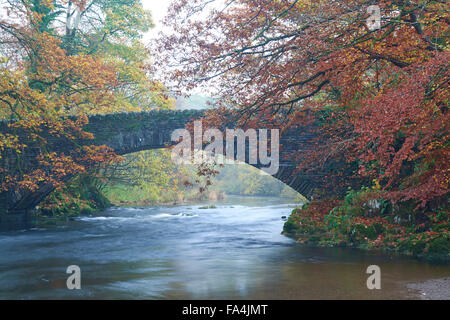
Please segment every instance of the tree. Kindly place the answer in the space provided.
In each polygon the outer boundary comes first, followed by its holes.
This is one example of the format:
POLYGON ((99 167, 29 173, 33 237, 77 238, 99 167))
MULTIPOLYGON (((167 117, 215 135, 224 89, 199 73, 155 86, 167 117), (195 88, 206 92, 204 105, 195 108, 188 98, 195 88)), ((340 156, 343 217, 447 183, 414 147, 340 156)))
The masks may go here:
MULTIPOLYGON (((348 162, 346 170, 354 176, 374 180, 382 186, 386 196, 395 201, 413 200, 422 206, 437 198, 448 195, 449 167, 448 62, 448 9, 444 1, 379 1, 375 3, 381 8, 381 28, 369 31, 367 7, 375 2, 358 0, 328 1, 311 1, 301 0, 279 1, 236 0, 226 1, 223 7, 213 1, 194 0, 174 2, 165 21, 174 31, 158 40, 159 58, 161 65, 170 66, 169 80, 178 80, 179 87, 191 89, 206 84, 218 90, 220 110, 233 114, 238 125, 254 127, 280 126, 285 129, 300 123, 315 121, 320 125, 316 147, 310 154, 307 163, 299 163, 301 169, 315 163, 319 165, 314 170, 321 170, 331 158, 342 159, 348 162), (208 19, 200 18, 209 5, 208 19)), ((216 110, 210 116, 210 122, 217 125, 224 119, 216 110)), ((330 165, 331 175, 338 175, 342 168, 330 165)))
POLYGON ((106 113, 124 111, 139 111, 151 108, 169 108, 174 104, 167 96, 161 83, 151 80, 150 76, 149 53, 140 41, 142 34, 152 26, 150 13, 144 10, 139 0, 118 1, 104 0, 11 0, 1 3, 2 10, 8 14, 0 16, 0 116, 13 121, 9 124, 11 134, 0 133, 1 181, 1 191, 12 189, 34 190, 44 183, 58 186, 68 177, 84 172, 100 163, 114 162, 120 160, 111 149, 104 146, 85 145, 80 147, 79 141, 93 139, 92 135, 82 128, 88 123, 87 115, 91 113, 106 113), (26 162, 20 155, 38 148, 39 169, 25 170, 26 162), (52 150, 48 138, 55 138, 74 147, 69 154, 52 150), (14 156, 16 160, 12 165, 10 161, 14 156), (10 160, 5 162, 6 154, 10 160))

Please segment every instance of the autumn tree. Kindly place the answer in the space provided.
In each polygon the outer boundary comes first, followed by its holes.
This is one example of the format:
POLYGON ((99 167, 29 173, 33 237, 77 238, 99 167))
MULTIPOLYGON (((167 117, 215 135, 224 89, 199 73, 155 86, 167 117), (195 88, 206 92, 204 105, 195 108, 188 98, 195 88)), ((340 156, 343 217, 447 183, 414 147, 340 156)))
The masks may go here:
POLYGON ((78 143, 94 138, 82 128, 88 123, 87 115, 91 113, 105 113, 125 111, 139 111, 151 108, 170 108, 173 103, 167 96, 162 84, 150 79, 149 52, 141 42, 141 37, 152 25, 150 13, 144 10, 139 0, 118 1, 114 0, 12 0, 1 2, 0 29, 0 118, 9 119, 9 134, 0 133, 1 191, 14 189, 35 190, 40 184, 60 185, 65 178, 84 172, 100 163, 119 160, 108 147, 78 143), (53 150, 48 138, 73 146, 70 153, 53 150), (22 155, 36 153, 39 166, 33 168, 22 155))
MULTIPOLYGON (((401 0, 397 1, 365 1, 359 0, 325 1, 292 0, 286 1, 252 0, 211 1, 199 0, 174 1, 165 21, 172 31, 162 36, 155 45, 161 66, 168 66, 168 80, 178 83, 178 89, 214 88, 214 94, 221 97, 218 104, 223 113, 234 114, 235 125, 256 127, 280 126, 286 130, 296 125, 314 122, 319 124, 318 137, 314 150, 298 164, 299 169, 322 170, 331 159, 339 159, 346 163, 345 169, 328 166, 334 175, 345 171, 347 176, 362 178, 359 184, 374 181, 385 192, 384 196, 396 201, 414 201, 421 206, 448 194, 449 162, 448 66, 449 62, 448 41, 448 4, 444 1, 401 0), (379 28, 368 28, 372 23, 368 10, 369 5, 378 5, 381 19, 379 28)), ((217 125, 225 119, 215 110, 208 118, 217 125)))

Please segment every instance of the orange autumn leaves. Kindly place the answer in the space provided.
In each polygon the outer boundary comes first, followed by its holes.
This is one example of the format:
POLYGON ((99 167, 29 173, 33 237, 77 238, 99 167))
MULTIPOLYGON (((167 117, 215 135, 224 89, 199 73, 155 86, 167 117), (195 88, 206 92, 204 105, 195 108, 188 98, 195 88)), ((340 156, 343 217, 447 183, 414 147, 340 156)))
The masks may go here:
MULTIPOLYGON (((56 187, 60 186, 64 180, 76 174, 85 172, 94 166, 119 160, 111 149, 103 146, 89 146, 77 147, 77 141, 93 138, 92 134, 84 131, 83 127, 88 121, 86 114, 93 113, 102 108, 106 109, 115 101, 114 92, 118 82, 115 66, 107 63, 100 57, 82 53, 70 56, 63 47, 61 39, 56 34, 44 31, 36 23, 41 21, 46 17, 26 7, 27 11, 25 15, 29 20, 19 24, 15 21, 6 19, 0 21, 1 32, 0 38, 3 51, 0 62, 0 117, 4 119, 14 119, 8 125, 10 133, 0 135, 0 152, 1 176, 0 191, 15 189, 35 191, 41 184, 50 184, 56 187), (61 143, 72 144, 73 151, 69 153, 52 151, 52 144, 48 141, 49 137, 60 139, 61 143), (24 171, 30 161, 29 155, 36 156, 40 167, 24 171)), ((16 12, 19 16, 23 8, 19 7, 16 12)), ((13 12, 15 8, 8 8, 13 12)))

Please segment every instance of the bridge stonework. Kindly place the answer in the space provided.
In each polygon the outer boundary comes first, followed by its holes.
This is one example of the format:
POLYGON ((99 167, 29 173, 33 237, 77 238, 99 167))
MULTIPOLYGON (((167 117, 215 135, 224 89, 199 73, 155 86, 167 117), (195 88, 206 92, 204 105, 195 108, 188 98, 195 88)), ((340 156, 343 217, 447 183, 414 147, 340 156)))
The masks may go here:
MULTIPOLYGON (((200 119, 204 114, 204 110, 185 110, 181 111, 153 111, 138 113, 125 113, 102 115, 94 115, 89 117, 89 124, 85 126, 85 130, 94 134, 94 141, 90 140, 83 142, 87 144, 106 145, 114 149, 117 154, 121 155, 146 150, 164 148, 172 144, 171 135, 174 130, 184 128, 186 124, 196 119, 200 119)), ((311 148, 312 135, 304 128, 300 127, 281 134, 280 139, 280 157, 279 170, 273 176, 291 187, 307 198, 312 198, 315 188, 320 188, 322 178, 297 171, 290 158, 295 152, 311 148)), ((37 205, 54 190, 50 184, 44 184, 36 191, 23 193, 11 191, 0 194, 0 229, 23 228, 33 224, 33 214, 37 205)), ((70 151, 71 145, 49 135, 48 142, 54 151, 66 152, 70 151)), ((35 158, 39 151, 31 149, 23 155, 27 160, 22 169, 29 170, 37 167, 35 158)), ((9 132, 7 122, 0 122, 0 132, 9 132)), ((0 161, 14 162, 7 158, 14 155, 7 156, 0 161)), ((248 152, 245 160, 248 161, 248 152)))

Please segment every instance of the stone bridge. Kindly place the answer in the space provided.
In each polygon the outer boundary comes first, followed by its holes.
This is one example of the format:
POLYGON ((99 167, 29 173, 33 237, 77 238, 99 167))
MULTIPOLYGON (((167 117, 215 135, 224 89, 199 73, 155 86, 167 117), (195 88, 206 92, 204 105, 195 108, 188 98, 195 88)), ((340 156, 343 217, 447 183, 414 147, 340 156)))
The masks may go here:
MULTIPOLYGON (((114 149, 116 153, 121 155, 145 150, 163 148, 171 144, 171 134, 175 129, 184 128, 187 123, 195 119, 200 119, 205 112, 200 110, 186 110, 182 111, 153 111, 138 113, 124 113, 104 115, 94 115, 89 117, 89 124, 84 128, 95 135, 94 143, 91 139, 86 144, 106 145, 114 149)), ((273 176, 291 187, 307 198, 311 198, 316 188, 320 188, 322 181, 322 176, 299 172, 295 172, 295 167, 288 158, 296 151, 311 148, 311 134, 304 128, 300 127, 285 133, 281 133, 280 142, 279 170, 273 176)), ((33 213, 35 207, 49 194, 54 190, 50 184, 44 184, 35 192, 21 193, 10 191, 6 193, 0 194, 0 225, 25 225, 29 215, 33 213)), ((48 142, 54 151, 70 151, 70 144, 65 143, 49 135, 48 142)), ((30 169, 36 167, 35 154, 28 154, 26 166, 30 169)), ((0 132, 9 131, 7 122, 0 122, 0 132)), ((248 145, 247 143, 246 162, 248 162, 248 145)), ((262 167, 256 163, 255 167, 262 167)))

